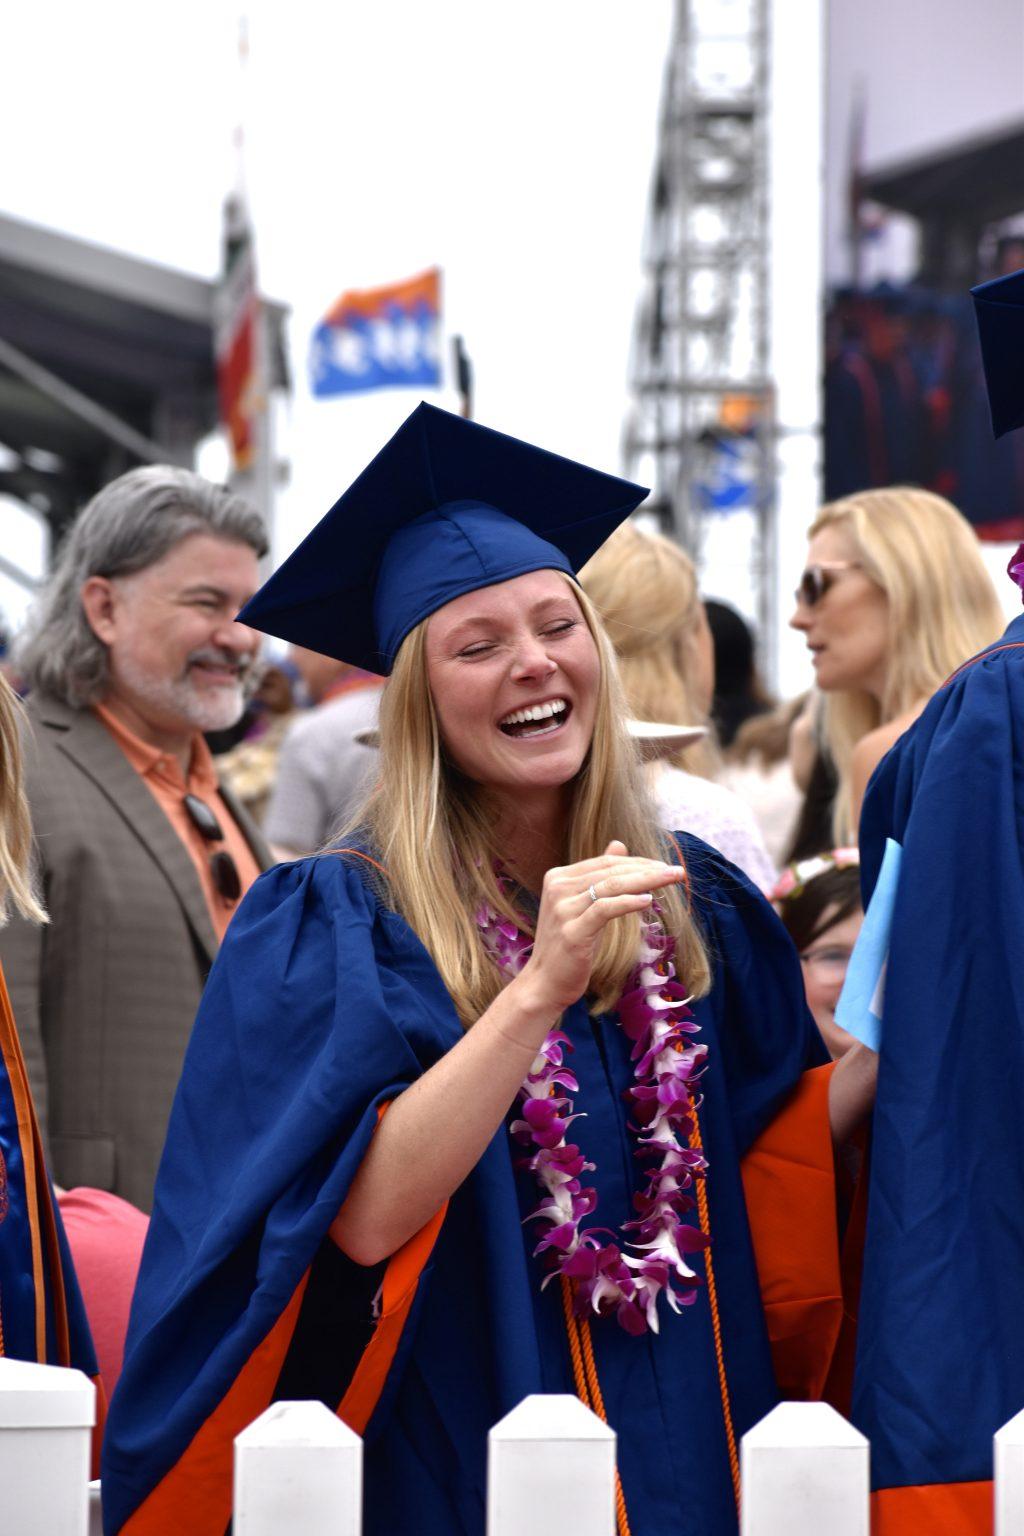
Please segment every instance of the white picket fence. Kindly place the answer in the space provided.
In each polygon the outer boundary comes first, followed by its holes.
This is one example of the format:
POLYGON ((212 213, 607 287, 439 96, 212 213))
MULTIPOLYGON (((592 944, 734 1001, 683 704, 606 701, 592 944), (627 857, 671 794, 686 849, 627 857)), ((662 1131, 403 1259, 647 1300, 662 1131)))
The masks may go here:
MULTIPOLYGON (((489 1438, 487 1536, 565 1536, 614 1536, 615 1433, 573 1396, 529 1396, 491 1430, 489 1438)), ((99 1487, 88 1482, 90 1434, 95 1408, 94 1388, 82 1373, 0 1359, 0 1526, 4 1536, 101 1536, 99 1487)), ((233 1536, 361 1536, 362 1441, 320 1403, 283 1402, 273 1405, 235 1439, 233 1536)), ((790 1403, 779 1406, 742 1438, 742 1536, 869 1536, 869 1446, 865 1438, 827 1405, 790 1403)), ((995 1536, 1024 1536, 1024 1410, 995 1435, 995 1536)))

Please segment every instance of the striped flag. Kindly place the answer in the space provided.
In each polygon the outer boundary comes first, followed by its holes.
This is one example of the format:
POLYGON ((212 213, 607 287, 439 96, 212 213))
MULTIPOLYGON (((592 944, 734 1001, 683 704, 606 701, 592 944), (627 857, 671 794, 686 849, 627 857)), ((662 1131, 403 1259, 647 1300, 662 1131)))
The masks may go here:
POLYGON ((441 382, 440 351, 441 269, 434 267, 411 279, 370 290, 350 291, 342 294, 313 332, 310 355, 310 377, 313 394, 318 397, 396 386, 438 387, 441 382))

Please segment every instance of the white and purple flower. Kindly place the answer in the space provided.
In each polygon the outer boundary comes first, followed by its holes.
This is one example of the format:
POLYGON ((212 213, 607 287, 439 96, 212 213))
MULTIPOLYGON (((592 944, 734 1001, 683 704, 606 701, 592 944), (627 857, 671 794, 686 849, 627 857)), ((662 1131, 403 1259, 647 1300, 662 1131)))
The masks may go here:
MULTIPOLYGON (((662 1292, 674 1312, 694 1302, 701 1279, 686 1260, 709 1245, 709 1236, 682 1218, 697 1207, 690 1191, 708 1167, 702 1152, 690 1145, 708 1048, 688 1038, 699 1032, 673 964, 675 942, 663 929, 656 905, 642 925, 640 955, 616 1012, 631 1042, 636 1085, 628 1090, 639 1159, 654 1162, 634 1200, 637 1216, 624 1224, 625 1252, 606 1228, 580 1226, 597 1208, 597 1192, 581 1183, 581 1175, 595 1170, 566 1134, 578 1115, 568 1094, 578 1092, 578 1083, 564 1061, 573 1044, 561 1030, 549 1032, 516 1098, 522 1115, 510 1128, 516 1141, 534 1151, 519 1163, 534 1174, 545 1196, 527 1218, 546 1224, 533 1254, 544 1255, 549 1268, 544 1287, 558 1274, 574 1282, 576 1310, 614 1316, 626 1331, 636 1336, 659 1327, 657 1301, 662 1292)), ((533 940, 507 919, 481 907, 476 918, 486 949, 499 968, 516 975, 529 960, 533 940)))

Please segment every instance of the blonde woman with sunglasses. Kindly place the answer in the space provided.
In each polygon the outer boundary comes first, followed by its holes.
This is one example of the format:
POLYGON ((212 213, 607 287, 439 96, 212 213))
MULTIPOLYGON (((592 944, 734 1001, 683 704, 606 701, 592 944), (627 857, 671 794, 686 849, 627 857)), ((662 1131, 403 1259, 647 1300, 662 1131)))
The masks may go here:
POLYGON ((826 738, 838 775, 833 827, 838 843, 855 842, 860 806, 870 775, 883 756, 916 718, 936 688, 965 660, 1000 635, 1004 621, 995 590, 981 559, 975 535, 962 515, 945 498, 921 489, 899 486, 861 492, 825 506, 810 528, 807 564, 795 594, 796 607, 789 624, 804 634, 819 688, 827 695, 826 738))

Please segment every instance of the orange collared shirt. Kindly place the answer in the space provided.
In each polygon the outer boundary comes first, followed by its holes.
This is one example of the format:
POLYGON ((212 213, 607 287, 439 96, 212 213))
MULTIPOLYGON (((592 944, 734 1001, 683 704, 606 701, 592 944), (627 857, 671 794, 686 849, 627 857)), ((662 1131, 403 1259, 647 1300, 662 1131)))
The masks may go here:
POLYGON ((188 776, 184 775, 177 757, 149 744, 126 727, 105 705, 94 705, 94 711, 163 810, 193 862, 218 940, 222 939, 239 902, 229 902, 217 892, 210 870, 210 853, 221 848, 230 853, 238 869, 243 895, 260 873, 259 866, 247 842, 221 796, 210 750, 200 732, 194 733, 188 776), (192 823, 184 806, 184 795, 192 794, 211 807, 224 833, 223 843, 207 842, 192 823))

